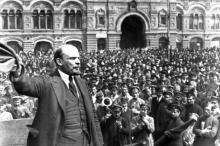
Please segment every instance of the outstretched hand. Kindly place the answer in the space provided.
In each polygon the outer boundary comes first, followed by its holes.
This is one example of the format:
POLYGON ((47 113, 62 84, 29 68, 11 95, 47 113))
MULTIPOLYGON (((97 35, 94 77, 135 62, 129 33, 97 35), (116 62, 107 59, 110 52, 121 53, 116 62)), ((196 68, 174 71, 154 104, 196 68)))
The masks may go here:
POLYGON ((195 113, 192 113, 190 117, 190 119, 197 121, 199 117, 199 115, 195 113))

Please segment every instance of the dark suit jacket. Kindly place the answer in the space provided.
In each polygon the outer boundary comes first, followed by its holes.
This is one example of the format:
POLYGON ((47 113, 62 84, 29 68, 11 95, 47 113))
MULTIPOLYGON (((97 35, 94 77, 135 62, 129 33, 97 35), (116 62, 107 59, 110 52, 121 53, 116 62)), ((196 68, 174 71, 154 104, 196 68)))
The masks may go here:
POLYGON ((178 131, 175 131, 175 129, 179 127, 184 125, 184 122, 179 118, 175 119, 170 119, 167 125, 166 130, 168 131, 165 131, 163 135, 155 142, 155 146, 181 146, 183 145, 182 138, 182 132, 178 131))
MULTIPOLYGON (((48 77, 37 77, 31 78, 22 73, 18 80, 14 81, 12 75, 11 76, 14 86, 18 93, 38 98, 38 107, 36 115, 31 126, 29 126, 29 130, 30 130, 27 143, 28 146, 55 146, 57 141, 61 135, 64 127, 65 117, 65 98, 68 92, 67 87, 59 75, 57 70, 52 76, 48 77)), ((103 140, 100 127, 90 96, 87 86, 84 80, 78 77, 77 76, 76 83, 81 93, 84 101, 87 118, 88 130, 91 137, 91 145, 96 146, 103 146, 103 140)))

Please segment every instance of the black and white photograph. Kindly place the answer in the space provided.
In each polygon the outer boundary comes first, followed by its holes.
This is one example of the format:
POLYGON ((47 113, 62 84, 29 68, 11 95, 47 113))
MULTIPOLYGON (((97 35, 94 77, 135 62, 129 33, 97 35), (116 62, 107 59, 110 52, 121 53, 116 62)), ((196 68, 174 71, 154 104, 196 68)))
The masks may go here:
POLYGON ((220 146, 220 0, 0 0, 0 146, 220 146))

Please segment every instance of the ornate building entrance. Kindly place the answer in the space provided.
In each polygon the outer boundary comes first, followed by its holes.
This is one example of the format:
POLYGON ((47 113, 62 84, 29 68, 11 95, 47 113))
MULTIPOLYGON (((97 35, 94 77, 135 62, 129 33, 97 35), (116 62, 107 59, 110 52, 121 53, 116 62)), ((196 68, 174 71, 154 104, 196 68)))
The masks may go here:
POLYGON ((144 22, 140 17, 135 15, 131 15, 124 19, 124 20, 121 26, 121 31, 122 33, 120 43, 120 48, 124 49, 133 48, 142 48, 146 47, 145 30, 145 26, 144 22))

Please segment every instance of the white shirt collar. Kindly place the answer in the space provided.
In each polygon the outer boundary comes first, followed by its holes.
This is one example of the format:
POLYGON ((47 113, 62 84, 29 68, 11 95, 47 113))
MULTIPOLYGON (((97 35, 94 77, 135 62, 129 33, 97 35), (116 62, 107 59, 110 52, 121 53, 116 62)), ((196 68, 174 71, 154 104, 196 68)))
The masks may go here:
MULTIPOLYGON (((65 73, 58 69, 58 71, 62 79, 69 89, 69 75, 68 75, 65 73)), ((78 98, 79 96, 79 92, 77 88, 77 86, 74 79, 73 78, 73 83, 76 87, 78 98)))
POLYGON ((69 89, 69 75, 68 75, 60 70, 58 68, 58 71, 62 79, 69 89))

